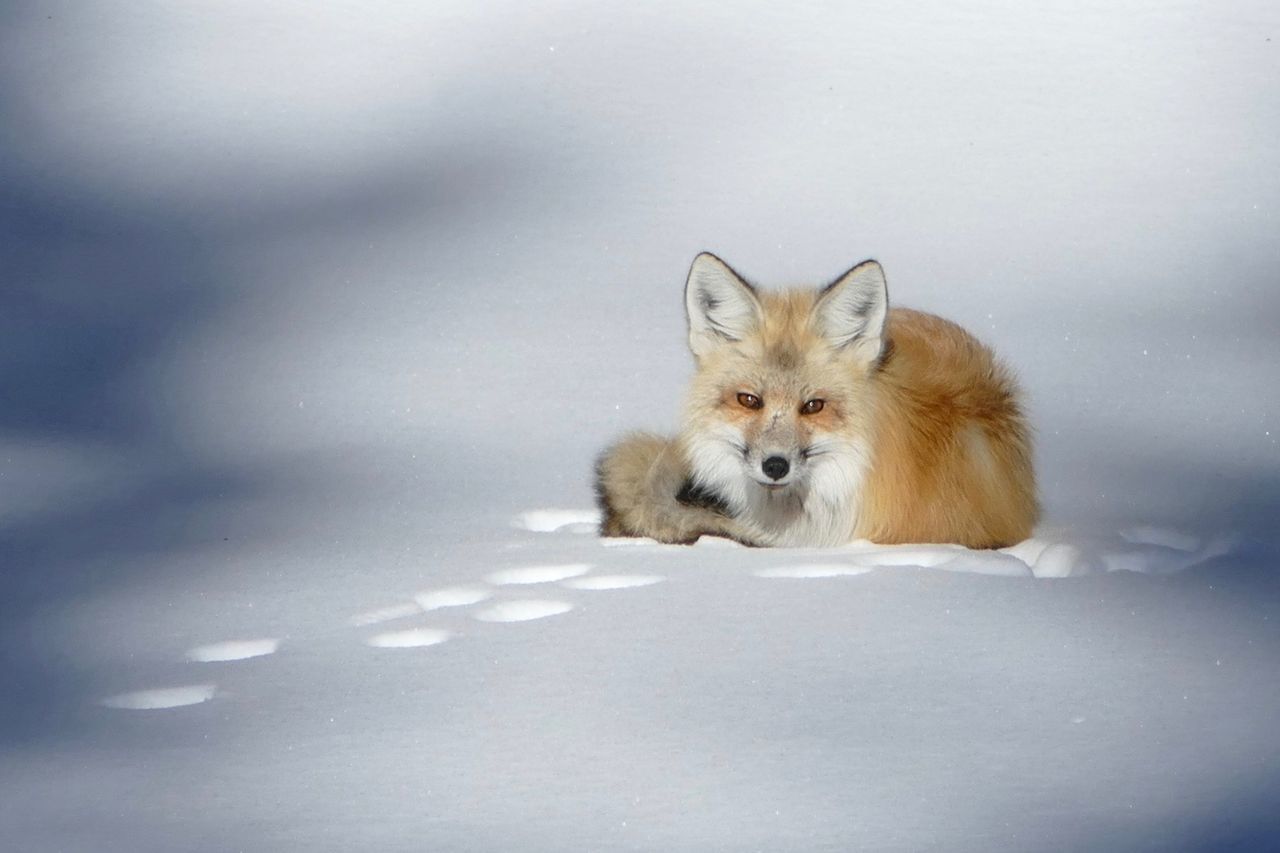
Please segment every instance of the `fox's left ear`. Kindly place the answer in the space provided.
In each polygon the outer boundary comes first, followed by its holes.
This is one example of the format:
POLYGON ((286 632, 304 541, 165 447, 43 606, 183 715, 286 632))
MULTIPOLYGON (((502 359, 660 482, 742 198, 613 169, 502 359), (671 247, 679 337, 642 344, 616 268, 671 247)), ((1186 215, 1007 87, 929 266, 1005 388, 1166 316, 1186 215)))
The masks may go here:
POLYGON ((823 289, 814 308, 814 318, 819 332, 835 347, 848 349, 859 361, 870 364, 880 356, 883 343, 882 337, 888 308, 886 281, 880 263, 868 259, 856 266, 823 289))

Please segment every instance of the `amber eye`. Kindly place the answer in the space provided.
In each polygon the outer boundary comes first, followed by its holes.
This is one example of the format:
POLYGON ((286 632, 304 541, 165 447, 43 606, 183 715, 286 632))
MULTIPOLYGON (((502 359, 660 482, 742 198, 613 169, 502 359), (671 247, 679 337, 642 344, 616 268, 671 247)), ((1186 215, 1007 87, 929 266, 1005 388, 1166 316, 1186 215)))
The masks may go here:
POLYGON ((822 399, 813 399, 805 402, 801 407, 800 411, 802 415, 810 415, 815 414, 823 410, 825 404, 822 399))
POLYGON ((753 394, 743 392, 737 395, 737 401, 744 407, 750 409, 761 409, 763 404, 761 399, 757 396, 753 394))

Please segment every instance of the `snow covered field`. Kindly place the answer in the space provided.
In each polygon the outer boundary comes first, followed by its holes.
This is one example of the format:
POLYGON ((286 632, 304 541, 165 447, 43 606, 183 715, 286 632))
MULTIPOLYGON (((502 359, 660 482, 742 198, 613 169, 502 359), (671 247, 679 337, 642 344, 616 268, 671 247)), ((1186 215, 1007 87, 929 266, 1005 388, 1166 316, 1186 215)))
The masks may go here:
POLYGON ((1280 848, 1280 344, 1280 13, 1273 3, 783 4, 195 3, 159 6, 88 1, 8 4, 0 12, 0 763, 0 850, 1211 850, 1280 848), (680 288, 690 259, 710 248, 762 285, 825 281, 869 255, 885 264, 892 300, 961 321, 1015 365, 1031 397, 1046 518, 1035 540, 998 554, 931 545, 815 551, 747 549, 713 539, 682 548, 595 538, 589 476, 594 453, 627 428, 673 429, 689 370, 680 288))

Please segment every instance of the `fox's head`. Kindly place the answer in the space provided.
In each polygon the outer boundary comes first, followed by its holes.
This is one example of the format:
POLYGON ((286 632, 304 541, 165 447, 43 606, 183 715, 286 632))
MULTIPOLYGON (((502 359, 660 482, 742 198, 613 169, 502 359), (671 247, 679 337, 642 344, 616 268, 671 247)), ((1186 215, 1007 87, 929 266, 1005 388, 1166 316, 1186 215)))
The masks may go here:
POLYGON ((690 347, 699 366, 687 399, 682 440, 695 485, 715 495, 734 512, 767 527, 793 526, 795 513, 813 514, 823 508, 834 518, 849 518, 833 511, 857 495, 868 454, 870 387, 883 347, 883 335, 888 306, 884 272, 874 260, 861 263, 824 288, 765 293, 757 291, 717 257, 706 252, 694 259, 685 292, 690 347))

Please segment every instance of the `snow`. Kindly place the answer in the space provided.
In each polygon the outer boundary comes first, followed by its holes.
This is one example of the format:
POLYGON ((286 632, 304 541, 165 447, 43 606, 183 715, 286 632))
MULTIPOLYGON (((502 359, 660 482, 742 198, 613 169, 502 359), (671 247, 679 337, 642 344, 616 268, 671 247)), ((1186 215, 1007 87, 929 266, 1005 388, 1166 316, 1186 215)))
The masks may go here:
POLYGON ((272 654, 279 648, 279 640, 270 638, 263 639, 223 641, 193 648, 186 653, 186 660, 198 662, 212 662, 240 660, 272 654))
POLYGON ((521 513, 513 522, 513 527, 540 532, 553 532, 563 529, 577 529, 581 526, 596 527, 600 521, 599 512, 595 510, 543 509, 521 513))
POLYGON ((1280 14, 1272 3, 930 3, 910 5, 384 3, 126 4, 84 2, 7 5, 0 43, 0 395, 0 848, 20 850, 785 850, 1270 849, 1280 837, 1280 670, 1277 211, 1280 200, 1280 14), (931 310, 968 326, 1011 363, 1027 390, 1046 514, 1034 539, 991 554, 941 544, 762 550, 707 536, 693 547, 597 538, 590 477, 596 453, 627 429, 673 430, 690 368, 681 290, 689 262, 710 249, 762 286, 827 281, 868 256, 885 264, 891 303, 931 310))
POLYGON ((207 701, 215 695, 216 687, 210 683, 186 686, 154 689, 137 691, 104 698, 101 703, 104 707, 116 709, 137 710, 149 710, 174 708, 192 705, 207 701))
POLYGON ((562 585, 568 588, 583 590, 604 590, 627 589, 638 587, 649 586, 662 582, 666 578, 656 575, 632 574, 608 574, 576 578, 564 581, 562 585))
POLYGON ((802 563, 793 565, 778 566, 757 570, 754 575, 765 578, 790 578, 794 579, 813 578, 827 578, 862 574, 871 571, 873 567, 862 565, 823 563, 802 563))
POLYGON ((590 564, 567 564, 562 565, 532 566, 508 569, 490 574, 486 579, 491 585, 530 585, 558 581, 577 577, 587 573, 593 568, 590 564))
POLYGON ((493 594, 483 586, 463 586, 423 592, 414 595, 414 601, 424 611, 429 611, 441 608, 464 606, 477 603, 487 599, 493 594))
POLYGON ((368 645, 381 648, 412 648, 437 645, 446 641, 452 636, 449 631, 427 628, 418 628, 395 632, 388 632, 372 636, 367 641, 368 645))
POLYGON ((348 624, 355 626, 365 626, 400 619, 418 614, 421 609, 418 604, 411 602, 405 602, 374 609, 354 615, 348 620, 348 624))
POLYGON ((500 602, 476 613, 475 618, 481 621, 502 623, 530 621, 563 614, 573 610, 574 604, 565 601, 541 599, 523 599, 500 602))

